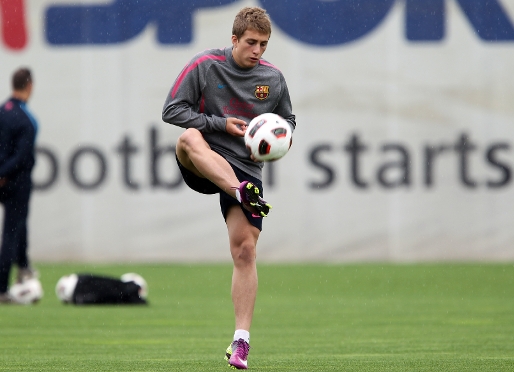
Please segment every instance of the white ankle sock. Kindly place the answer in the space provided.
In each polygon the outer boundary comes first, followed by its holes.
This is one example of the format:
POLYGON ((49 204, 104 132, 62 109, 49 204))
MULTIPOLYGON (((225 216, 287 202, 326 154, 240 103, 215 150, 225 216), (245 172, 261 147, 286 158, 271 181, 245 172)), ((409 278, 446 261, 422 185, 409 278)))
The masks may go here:
POLYGON ((250 338, 250 334, 249 331, 239 329, 235 331, 234 336, 234 341, 241 339, 242 339, 248 343, 249 343, 250 338))
POLYGON ((240 191, 241 190, 237 189, 235 190, 236 198, 237 199, 239 203, 241 203, 241 199, 242 201, 240 191))

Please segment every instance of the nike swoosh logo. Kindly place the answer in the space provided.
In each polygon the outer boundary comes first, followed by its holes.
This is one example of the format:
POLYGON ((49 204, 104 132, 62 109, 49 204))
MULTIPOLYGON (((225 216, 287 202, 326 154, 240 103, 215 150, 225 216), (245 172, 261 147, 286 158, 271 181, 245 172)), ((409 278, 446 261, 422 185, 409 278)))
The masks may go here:
POLYGON ((244 361, 239 358, 239 360, 246 368, 247 366, 247 360, 244 360, 244 361))
POLYGON ((220 84, 219 83, 217 87, 220 89, 224 89, 222 88, 226 87, 226 85, 220 84))

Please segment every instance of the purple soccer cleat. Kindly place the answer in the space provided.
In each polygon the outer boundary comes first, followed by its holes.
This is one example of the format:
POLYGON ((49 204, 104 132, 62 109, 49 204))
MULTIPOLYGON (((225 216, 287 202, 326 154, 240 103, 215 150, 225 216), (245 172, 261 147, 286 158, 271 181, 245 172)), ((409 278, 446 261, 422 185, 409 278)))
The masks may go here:
POLYGON ((231 345, 227 349, 225 358, 228 362, 229 366, 235 369, 248 369, 247 357, 249 352, 250 346, 247 342, 242 339, 238 339, 240 340, 233 341, 231 345))
POLYGON ((235 189, 238 189, 240 194, 241 202, 245 208, 252 212, 254 217, 266 217, 272 207, 272 206, 259 196, 260 191, 259 188, 252 183, 248 181, 244 181, 235 189))

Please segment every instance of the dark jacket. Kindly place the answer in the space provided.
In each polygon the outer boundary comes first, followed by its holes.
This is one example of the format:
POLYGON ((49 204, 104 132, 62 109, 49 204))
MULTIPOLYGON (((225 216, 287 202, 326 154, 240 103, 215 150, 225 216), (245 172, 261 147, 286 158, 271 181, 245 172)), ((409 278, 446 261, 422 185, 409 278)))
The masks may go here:
POLYGON ((8 182, 16 180, 19 176, 30 174, 35 162, 34 150, 37 125, 35 120, 26 108, 24 102, 14 98, 11 98, 0 107, 0 178, 7 178, 8 182))

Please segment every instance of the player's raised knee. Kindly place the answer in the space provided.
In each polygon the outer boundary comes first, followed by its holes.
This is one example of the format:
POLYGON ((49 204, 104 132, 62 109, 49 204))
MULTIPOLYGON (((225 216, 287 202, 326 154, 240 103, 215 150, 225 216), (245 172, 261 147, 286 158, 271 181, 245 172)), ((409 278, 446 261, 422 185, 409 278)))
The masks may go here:
POLYGON ((177 141, 177 147, 182 149, 193 148, 196 146, 206 143, 202 136, 201 132, 194 128, 188 128, 180 135, 177 141))

